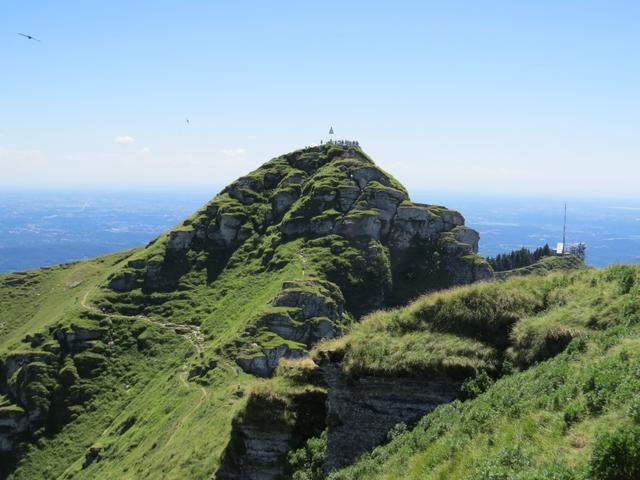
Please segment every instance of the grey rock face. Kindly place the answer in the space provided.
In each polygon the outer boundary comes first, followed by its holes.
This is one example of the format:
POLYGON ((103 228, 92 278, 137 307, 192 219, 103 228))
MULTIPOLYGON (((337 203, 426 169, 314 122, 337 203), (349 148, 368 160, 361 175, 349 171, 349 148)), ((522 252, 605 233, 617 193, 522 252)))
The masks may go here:
POLYGON ((440 233, 446 230, 445 225, 441 218, 430 211, 427 207, 418 205, 407 206, 403 205, 398 207, 396 215, 393 222, 389 236, 389 243, 391 247, 397 250, 404 250, 409 248, 416 239, 423 240, 432 240, 440 233))
POLYGON ((382 227, 382 220, 376 215, 362 214, 360 215, 350 215, 344 218, 338 227, 337 232, 346 238, 351 239, 355 239, 361 237, 369 237, 378 240, 380 239, 382 227))
POLYGON ((139 280, 137 276, 131 272, 124 272, 124 273, 115 277, 110 280, 108 284, 108 288, 117 292, 123 292, 130 291, 136 288, 139 284, 139 280))
POLYGON ((479 281, 483 281, 492 279, 494 275, 490 267, 486 262, 480 263, 475 262, 474 259, 468 259, 464 257, 451 257, 446 264, 446 268, 452 281, 455 284, 469 284, 479 281))
POLYGON ((475 253, 478 253, 479 236, 478 232, 468 227, 464 226, 458 226, 453 229, 454 236, 457 241, 471 246, 471 250, 475 253))
POLYGON ((289 190, 279 191, 273 198, 272 201, 272 208, 274 219, 280 219, 284 214, 298 198, 298 194, 296 192, 289 190))
POLYGON ((208 237, 215 242, 227 248, 237 240, 241 226, 246 222, 244 217, 229 213, 222 212, 217 222, 211 224, 211 229, 208 233, 208 237))
POLYGON ((258 326, 276 334, 283 339, 301 344, 301 348, 294 348, 284 344, 271 348, 263 348, 260 354, 240 355, 235 362, 246 372, 262 377, 268 377, 273 374, 281 358, 302 358, 307 352, 303 347, 309 347, 324 338, 332 338, 342 333, 340 327, 344 313, 344 300, 337 286, 326 281, 309 280, 284 282, 281 292, 271 302, 273 310, 261 316, 258 320, 258 326))
POLYGON ((241 356, 236 358, 236 362, 245 372, 250 373, 256 376, 265 378, 271 376, 275 370, 281 358, 301 358, 306 355, 306 351, 300 348, 291 348, 286 343, 272 348, 263 348, 259 354, 251 357, 245 357, 241 356))
POLYGON ((88 347, 86 342, 101 339, 105 335, 106 331, 105 329, 97 328, 91 329, 72 325, 71 330, 65 330, 59 329, 54 332, 54 337, 63 349, 69 352, 75 352, 83 350, 88 347))
POLYGON ((231 441, 224 453, 220 468, 212 478, 216 480, 273 480, 286 478, 286 455, 291 449, 300 448, 305 438, 320 434, 325 416, 325 397, 319 391, 292 396, 290 406, 285 407, 282 403, 249 398, 246 414, 235 420, 232 428, 231 441), (287 417, 292 421, 287 421, 287 417))
POLYGON ((353 186, 351 187, 343 187, 338 190, 338 198, 339 210, 342 212, 346 212, 350 210, 353 206, 356 201, 359 197, 361 193, 360 187, 353 186))
POLYGON ((8 381, 18 369, 34 362, 39 362, 46 363, 52 356, 52 354, 43 352, 29 352, 27 353, 18 353, 10 354, 3 358, 2 364, 0 364, 0 386, 8 381))
POLYGON ((181 252, 188 250, 196 233, 194 230, 182 230, 180 231, 172 231, 169 236, 166 247, 168 251, 181 252))
POLYGON ((162 262, 152 260, 148 262, 146 271, 145 276, 145 280, 149 285, 153 286, 157 286, 162 284, 162 262))
POLYGON ((326 380, 330 387, 327 400, 328 440, 325 458, 325 471, 329 472, 353 463, 360 455, 386 440, 388 432, 397 424, 401 422, 411 424, 439 405, 454 400, 460 384, 447 378, 424 380, 405 378, 391 378, 365 377, 349 382, 341 376, 338 366, 330 364, 322 367, 326 380))
POLYGON ((19 442, 20 436, 29 431, 31 423, 29 418, 26 412, 16 411, 2 411, 0 414, 0 452, 5 452, 10 453, 15 450, 19 442))
POLYGON ((14 405, 15 409, 3 409, 0 413, 0 452, 9 455, 16 455, 20 450, 21 443, 25 441, 28 435, 41 426, 44 420, 42 411, 34 404, 32 396, 28 391, 21 389, 20 382, 28 383, 33 376, 34 366, 51 361, 53 355, 45 352, 29 352, 27 353, 13 353, 2 358, 0 362, 0 392, 6 395, 14 405), (14 383, 9 381, 17 371, 22 381, 14 383))
POLYGON ((378 169, 374 167, 365 166, 356 169, 351 172, 351 177, 358 185, 362 189, 369 183, 373 181, 377 181, 384 184, 388 183, 388 179, 384 173, 378 169))
POLYGON ((306 178, 306 174, 303 172, 295 172, 297 173, 292 173, 287 176, 281 181, 280 186, 287 186, 302 185, 306 178))
POLYGON ((288 431, 267 430, 249 425, 239 427, 238 435, 244 448, 242 463, 237 469, 221 468, 214 476, 214 480, 274 480, 282 477, 283 471, 283 459, 290 447, 292 432, 288 431))
POLYGON ((361 201, 365 203, 371 208, 379 209, 384 219, 390 220, 396 213, 399 204, 405 200, 408 200, 408 196, 404 192, 388 187, 390 188, 366 188, 363 193, 361 201))

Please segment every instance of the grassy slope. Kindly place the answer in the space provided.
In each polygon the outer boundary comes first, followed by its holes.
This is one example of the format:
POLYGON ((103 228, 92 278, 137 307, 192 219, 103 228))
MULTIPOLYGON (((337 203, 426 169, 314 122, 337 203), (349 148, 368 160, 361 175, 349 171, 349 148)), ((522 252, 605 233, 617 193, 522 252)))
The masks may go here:
POLYGON ((75 305, 96 287, 100 281, 124 259, 133 252, 124 252, 86 261, 18 273, 0 274, 0 336, 0 354, 12 350, 26 334, 37 332, 61 320, 66 312, 75 305))
MULTIPOLYGON (((257 272, 250 261, 222 274, 213 285, 198 288, 192 292, 191 304, 205 307, 202 316, 202 328, 209 339, 197 346, 185 336, 180 336, 162 327, 162 317, 126 317, 115 314, 106 317, 113 322, 121 322, 124 328, 131 328, 132 322, 140 322, 146 329, 144 334, 153 339, 153 352, 140 352, 133 343, 114 355, 106 371, 90 381, 97 394, 76 419, 51 438, 44 438, 26 454, 10 478, 208 478, 217 467, 220 455, 227 442, 232 418, 245 401, 243 392, 252 389, 257 380, 245 374, 232 362, 225 360, 202 379, 200 384, 187 381, 188 368, 202 362, 241 333, 249 322, 280 289, 284 281, 306 278, 296 242, 291 242, 278 252, 287 260, 287 266, 281 270, 257 272), (99 448, 101 460, 82 469, 88 448, 99 448), (120 427, 130 418, 135 418, 135 428, 119 434, 120 427)), ((0 345, 3 351, 26 350, 27 346, 20 341, 27 335, 41 332, 56 324, 86 323, 83 313, 95 311, 94 302, 105 294, 97 287, 128 258, 127 254, 110 256, 65 266, 28 272, 30 280, 19 287, 0 288, 0 300, 4 308, 0 317, 4 330, 0 345), (32 298, 41 296, 46 300, 34 303, 32 298)), ((0 276, 0 281, 16 278, 16 274, 0 276)), ((188 309, 181 317, 188 319, 188 309)))
MULTIPOLYGON (((448 304, 451 309, 444 318, 459 325, 448 325, 448 329, 461 329, 460 323, 470 319, 453 297, 476 290, 491 289, 544 293, 547 306, 536 313, 519 315, 511 334, 507 357, 531 360, 542 339, 558 336, 558 330, 571 330, 575 337, 564 352, 525 371, 505 375, 484 393, 474 399, 442 406, 427 416, 411 431, 399 434, 388 444, 365 456, 353 466, 333 475, 332 479, 522 479, 637 478, 619 472, 609 476, 602 474, 602 462, 592 458, 595 444, 606 445, 602 437, 608 432, 619 431, 639 420, 640 386, 640 267, 613 267, 603 271, 586 271, 510 280, 496 286, 474 286, 441 295, 450 296, 448 304)), ((416 314, 438 301, 428 297, 399 313, 415 320, 416 314)), ((362 339, 360 330, 370 328, 366 323, 356 329, 351 352, 356 358, 362 339)), ((387 325, 386 331, 392 336, 399 334, 397 319, 395 324, 387 325)), ((443 312, 431 309, 431 320, 443 312)), ((628 458, 623 463, 629 466, 632 462, 628 458)), ((389 369, 390 365, 382 364, 382 369, 389 369)), ((606 454, 608 463, 613 455, 606 454)))

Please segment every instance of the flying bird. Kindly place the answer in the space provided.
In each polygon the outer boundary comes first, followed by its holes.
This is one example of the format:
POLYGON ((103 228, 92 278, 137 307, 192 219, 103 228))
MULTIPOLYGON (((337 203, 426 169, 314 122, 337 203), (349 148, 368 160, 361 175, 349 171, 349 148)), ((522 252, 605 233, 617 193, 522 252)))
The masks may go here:
POLYGON ((35 41, 40 42, 42 41, 30 35, 25 34, 21 33, 16 33, 19 35, 25 37, 30 40, 34 40, 35 41))

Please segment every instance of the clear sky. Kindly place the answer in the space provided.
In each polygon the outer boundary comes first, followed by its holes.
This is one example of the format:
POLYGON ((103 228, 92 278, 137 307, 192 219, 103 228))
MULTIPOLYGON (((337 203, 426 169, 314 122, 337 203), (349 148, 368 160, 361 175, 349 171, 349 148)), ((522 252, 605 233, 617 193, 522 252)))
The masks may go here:
POLYGON ((211 184, 221 186, 277 155, 321 140, 332 124, 339 137, 358 140, 376 161, 412 189, 484 193, 640 196, 640 1, 543 0, 519 1, 229 1, 45 1, 5 0, 0 3, 0 185, 98 186, 211 184), (38 37, 41 43, 16 35, 17 31, 38 37))

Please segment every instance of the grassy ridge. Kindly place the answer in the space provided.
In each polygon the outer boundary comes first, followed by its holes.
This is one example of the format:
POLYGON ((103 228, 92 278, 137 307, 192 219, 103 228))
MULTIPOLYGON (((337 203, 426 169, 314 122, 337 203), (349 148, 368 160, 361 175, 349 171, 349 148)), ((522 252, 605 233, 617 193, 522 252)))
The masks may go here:
MULTIPOLYGON (((331 479, 577 479, 635 479, 640 468, 635 433, 640 416, 640 267, 619 266, 600 271, 587 271, 511 280, 503 284, 474 286, 425 298, 398 314, 405 319, 389 321, 385 330, 391 336, 403 330, 404 325, 421 322, 454 331, 468 331, 469 322, 474 316, 463 307, 465 293, 500 291, 513 291, 545 301, 527 305, 516 302, 505 309, 518 317, 510 333, 506 357, 525 364, 538 356, 542 344, 568 330, 571 338, 565 351, 525 371, 513 370, 474 399, 441 406, 427 416, 411 431, 398 430, 389 443, 364 456, 355 465, 332 475, 331 479), (449 296, 448 308, 438 307, 439 301, 449 296)), ((344 359, 358 351, 371 326, 366 323, 356 328, 354 341, 344 359)), ((384 364, 380 367, 386 371, 392 366, 384 364)), ((428 348, 425 357, 432 356, 428 348)))

